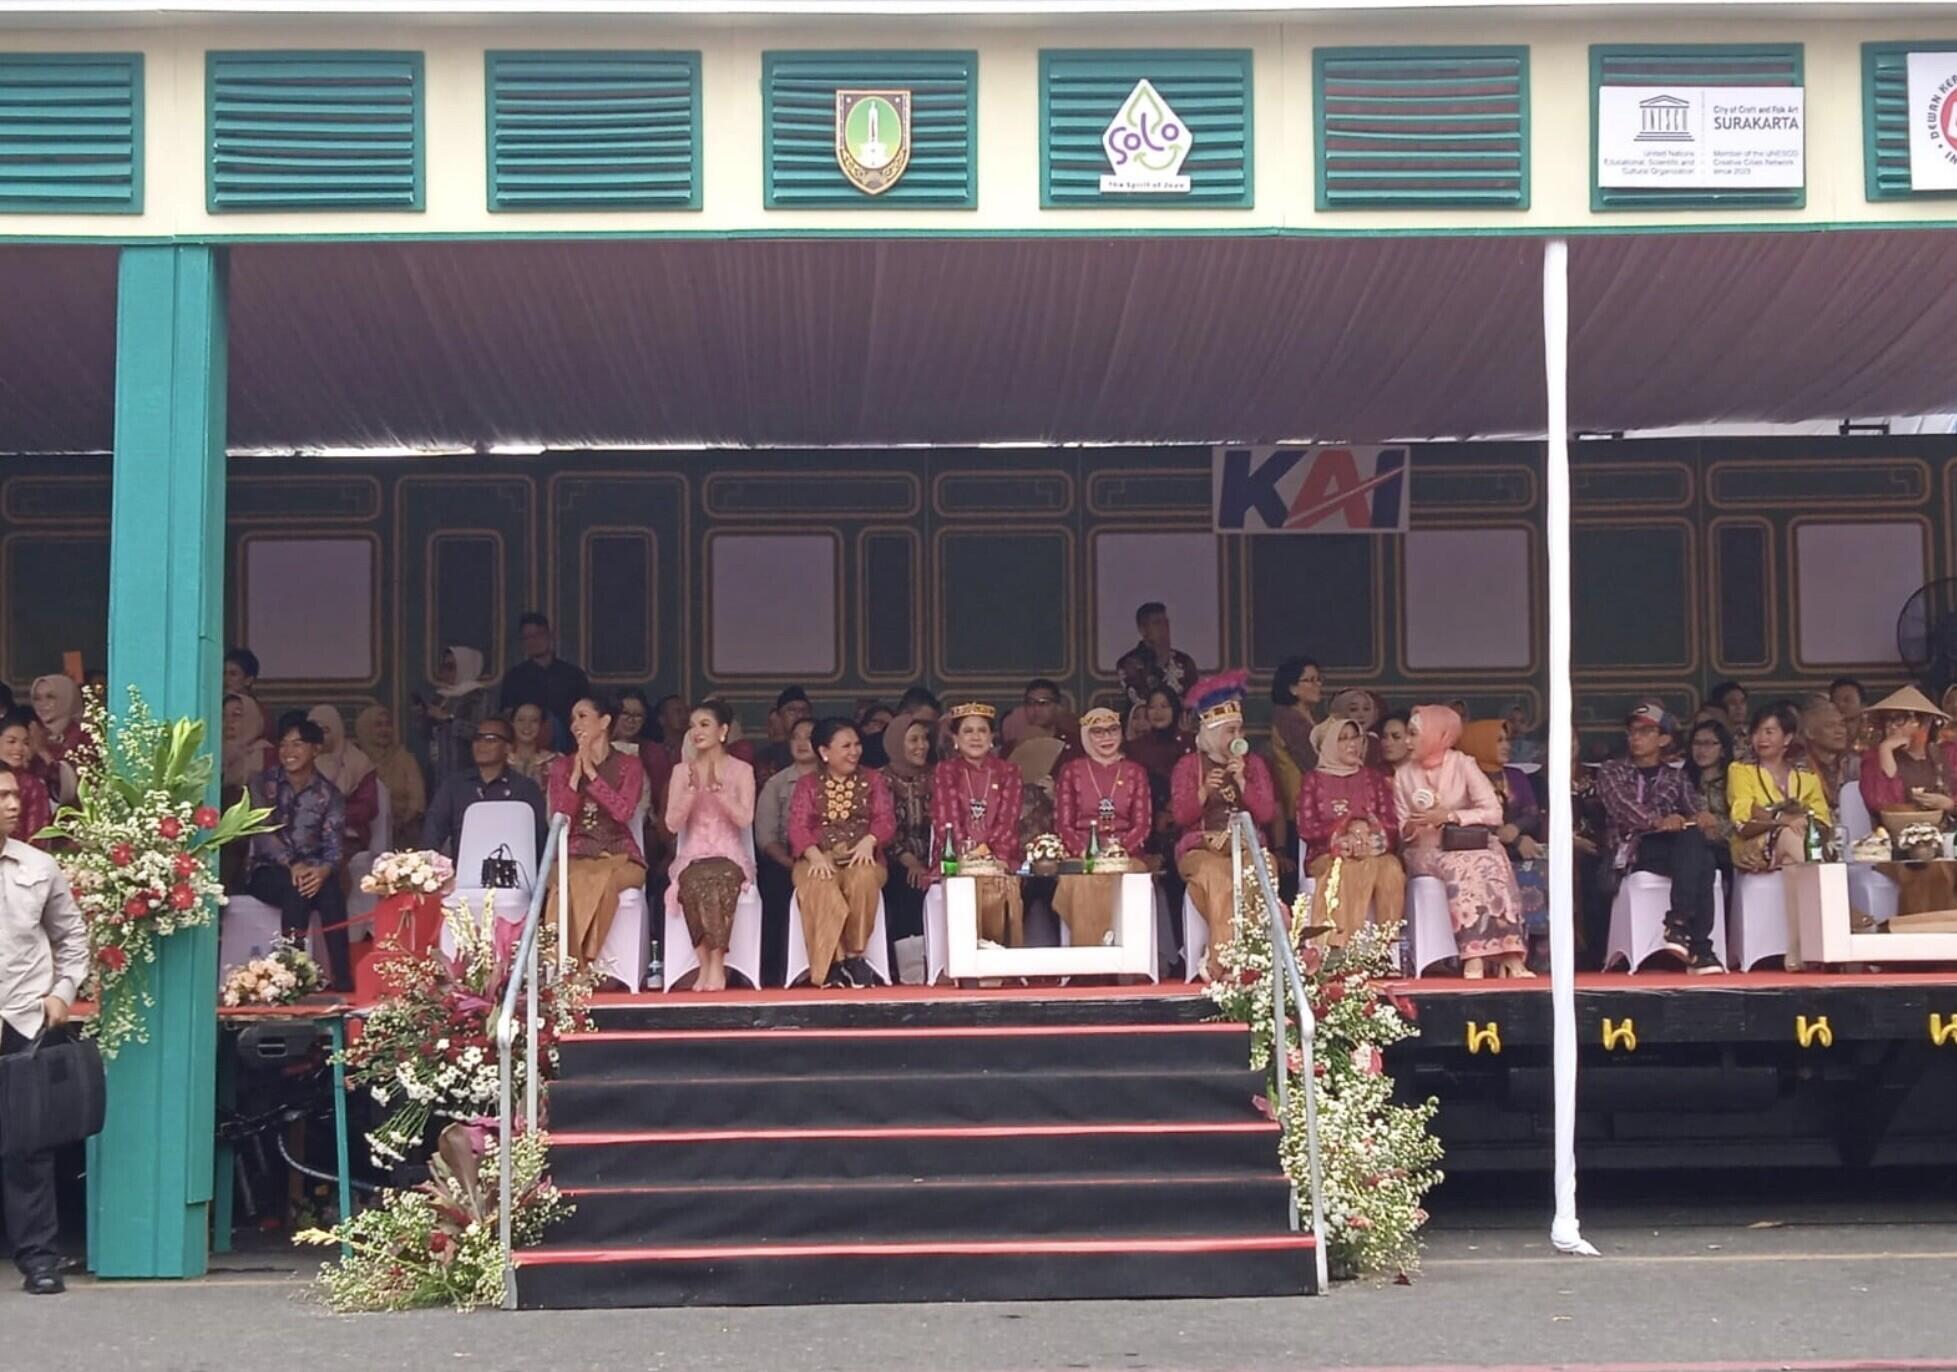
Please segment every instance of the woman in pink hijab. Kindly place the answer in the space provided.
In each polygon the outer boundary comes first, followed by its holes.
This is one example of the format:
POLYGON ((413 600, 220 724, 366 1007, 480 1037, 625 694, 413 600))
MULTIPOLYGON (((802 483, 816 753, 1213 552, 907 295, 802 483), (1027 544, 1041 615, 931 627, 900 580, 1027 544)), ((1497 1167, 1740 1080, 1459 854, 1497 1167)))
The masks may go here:
POLYGON ((1491 784, 1474 760, 1454 747, 1464 728, 1458 712, 1443 706, 1419 706, 1412 711, 1409 730, 1411 754, 1395 775, 1396 807, 1401 818, 1404 863, 1409 877, 1431 876, 1443 881, 1464 978, 1486 977, 1491 962, 1498 976, 1533 977, 1525 964, 1527 946, 1520 895, 1509 860, 1493 833, 1502 822, 1502 806, 1491 784), (1473 845, 1474 829, 1483 829, 1481 845, 1473 845))

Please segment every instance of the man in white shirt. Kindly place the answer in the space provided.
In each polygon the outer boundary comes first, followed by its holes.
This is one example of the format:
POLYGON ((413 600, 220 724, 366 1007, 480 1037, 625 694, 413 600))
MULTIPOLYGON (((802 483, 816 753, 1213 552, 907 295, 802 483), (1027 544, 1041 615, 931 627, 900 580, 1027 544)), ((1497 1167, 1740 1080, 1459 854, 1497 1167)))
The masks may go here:
MULTIPOLYGON (((61 1030, 88 970, 88 943, 85 923, 64 873, 54 859, 11 836, 22 818, 19 782, 10 765, 0 761, 0 1056, 23 1050, 44 1030, 61 1030)), ((0 1203, 4 1209, 5 1228, 28 1293, 39 1295, 62 1293, 53 1153, 41 1152, 0 1163, 0 1203)))

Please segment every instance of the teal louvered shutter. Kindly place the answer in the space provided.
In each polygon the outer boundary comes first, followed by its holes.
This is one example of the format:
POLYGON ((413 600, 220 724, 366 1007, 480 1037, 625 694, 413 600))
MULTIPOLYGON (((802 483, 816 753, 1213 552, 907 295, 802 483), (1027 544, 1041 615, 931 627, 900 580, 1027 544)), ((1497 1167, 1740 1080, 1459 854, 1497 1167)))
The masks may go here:
POLYGON ((1922 41, 1875 42, 1863 44, 1863 92, 1866 199, 1873 201, 1957 196, 1957 190, 1913 190, 1908 139, 1907 55, 1911 52, 1957 52, 1957 41, 1922 41))
POLYGON ((1041 117, 1042 203, 1044 207, 1248 208, 1254 204, 1254 166, 1251 51, 1245 50, 1050 50, 1041 52, 1041 117), (1187 192, 1148 193, 1104 192, 1100 182, 1112 169, 1102 138, 1138 84, 1145 78, 1189 133, 1191 146, 1179 172, 1191 183, 1187 192))
POLYGON ((766 52, 763 55, 765 203, 771 209, 834 207, 877 208, 974 208, 977 203, 976 138, 976 53, 971 51, 766 52), (858 190, 844 175, 837 161, 835 134, 836 92, 849 89, 900 89, 912 92, 912 155, 900 180, 874 196, 858 190))
POLYGON ((1606 86, 1712 87, 1723 86, 1799 88, 1804 85, 1804 51, 1801 44, 1761 45, 1594 45, 1591 49, 1591 210, 1730 208, 1799 208, 1805 205, 1805 187, 1746 189, 1676 187, 1602 187, 1598 185, 1599 90, 1606 86))
POLYGON ((700 207, 700 100, 699 53, 638 51, 578 52, 488 52, 487 65, 489 208, 493 211, 612 209, 683 210, 700 207))
POLYGON ((1517 47, 1391 47, 1387 48, 1322 48, 1314 50, 1314 104, 1317 151, 1318 209, 1528 208, 1530 191, 1528 49, 1517 47))
POLYGON ((139 54, 9 54, 0 55, 0 213, 141 213, 143 206, 143 57, 139 54))
POLYGON ((207 59, 208 204, 211 211, 315 210, 421 210, 424 196, 424 62, 420 52, 209 52, 207 59))

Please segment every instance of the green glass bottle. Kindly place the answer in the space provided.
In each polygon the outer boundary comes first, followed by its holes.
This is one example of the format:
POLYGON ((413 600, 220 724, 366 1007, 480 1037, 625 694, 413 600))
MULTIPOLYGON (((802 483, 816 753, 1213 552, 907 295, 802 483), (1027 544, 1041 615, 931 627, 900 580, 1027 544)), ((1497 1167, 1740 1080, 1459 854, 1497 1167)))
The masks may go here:
POLYGON ((949 877, 958 875, 960 867, 953 828, 950 824, 946 824, 940 863, 942 875, 949 877))
POLYGON ((1090 822, 1090 831, 1085 856, 1084 871, 1090 873, 1095 870, 1101 853, 1101 846, 1099 836, 1099 823, 1098 818, 1090 822))

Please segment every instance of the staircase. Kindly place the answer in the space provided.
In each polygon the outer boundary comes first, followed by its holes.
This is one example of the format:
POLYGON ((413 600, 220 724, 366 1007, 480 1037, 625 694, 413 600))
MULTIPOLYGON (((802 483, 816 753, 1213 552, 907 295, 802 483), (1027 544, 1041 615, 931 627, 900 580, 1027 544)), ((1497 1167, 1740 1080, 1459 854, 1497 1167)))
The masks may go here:
POLYGON ((598 1031, 566 1041, 549 1100, 553 1177, 578 1208, 545 1245, 516 1254, 518 1300, 522 1309, 1102 1298, 1259 1296, 1308 1293, 1314 1280, 1310 1237, 1288 1229, 1288 1186, 1277 1165, 1278 1129, 1252 1106, 1263 1082, 1247 1068, 1247 1030, 1206 1021, 1211 1006, 1195 995, 1085 996, 1079 993, 907 993, 645 1000, 597 1008, 598 1031))

